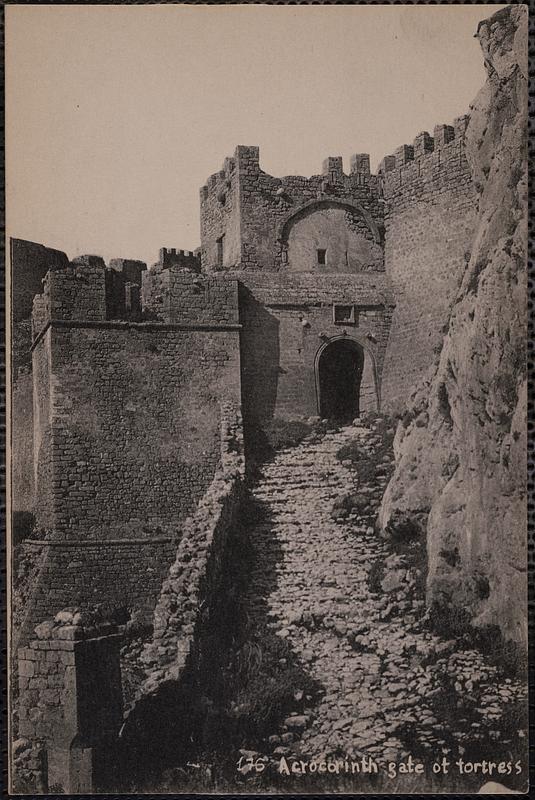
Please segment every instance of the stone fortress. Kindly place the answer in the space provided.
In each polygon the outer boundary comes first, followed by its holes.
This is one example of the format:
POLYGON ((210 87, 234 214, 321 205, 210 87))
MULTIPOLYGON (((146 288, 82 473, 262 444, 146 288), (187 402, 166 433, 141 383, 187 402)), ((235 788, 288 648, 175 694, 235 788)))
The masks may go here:
POLYGON ((475 192, 463 149, 466 115, 450 125, 440 125, 384 158, 374 176, 367 154, 353 155, 347 175, 340 157, 328 157, 319 176, 274 178, 261 170, 258 148, 239 146, 200 190, 201 247, 194 252, 162 248, 159 261, 150 270, 140 261, 81 256, 69 263, 66 255, 23 240, 11 240, 15 324, 27 315, 33 299, 31 331, 32 370, 21 369, 14 385, 13 434, 14 438, 13 491, 14 512, 32 512, 39 535, 23 543, 39 565, 22 627, 22 639, 39 622, 65 606, 104 599, 150 615, 174 552, 177 526, 194 508, 213 478, 220 457, 219 432, 223 406, 241 410, 247 434, 271 419, 320 416, 350 419, 370 411, 398 412, 439 349, 450 305, 468 259, 475 218, 475 192))

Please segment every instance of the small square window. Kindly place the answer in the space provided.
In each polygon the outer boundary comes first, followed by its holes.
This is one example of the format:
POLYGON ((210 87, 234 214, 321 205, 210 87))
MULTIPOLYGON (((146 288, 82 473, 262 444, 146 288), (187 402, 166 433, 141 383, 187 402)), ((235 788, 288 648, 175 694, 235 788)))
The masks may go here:
POLYGON ((318 265, 326 265, 326 249, 317 249, 317 261, 318 265))
POLYGON ((355 324, 355 305, 341 305, 333 304, 333 319, 334 323, 341 324, 355 324))

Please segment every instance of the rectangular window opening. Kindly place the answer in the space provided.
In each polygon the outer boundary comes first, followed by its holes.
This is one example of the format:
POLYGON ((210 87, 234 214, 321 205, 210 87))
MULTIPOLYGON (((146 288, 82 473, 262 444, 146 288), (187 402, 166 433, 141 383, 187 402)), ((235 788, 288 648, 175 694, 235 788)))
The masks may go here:
POLYGON ((333 304, 333 322, 336 324, 355 324, 356 317, 354 305, 343 305, 333 304))
POLYGON ((326 265, 326 249, 317 249, 317 261, 318 265, 326 265))
POLYGON ((223 266, 224 248, 224 235, 223 235, 217 239, 217 266, 223 266))

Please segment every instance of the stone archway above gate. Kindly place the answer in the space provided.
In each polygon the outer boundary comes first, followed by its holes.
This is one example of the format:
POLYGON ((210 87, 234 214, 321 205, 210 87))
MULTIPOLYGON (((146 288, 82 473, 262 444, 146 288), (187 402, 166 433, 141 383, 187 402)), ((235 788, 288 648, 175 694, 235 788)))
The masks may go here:
POLYGON ((361 205, 349 199, 325 198, 313 199, 304 203, 297 208, 288 213, 279 226, 277 238, 282 245, 287 244, 288 240, 288 236, 292 226, 301 219, 313 211, 318 211, 330 208, 339 208, 352 212, 356 215, 360 216, 365 222, 371 233, 376 244, 382 244, 382 233, 369 212, 361 205))
POLYGON ((309 201, 292 211, 281 223, 278 230, 278 242, 281 263, 292 271, 328 273, 357 273, 362 271, 379 270, 383 268, 383 252, 381 231, 367 210, 357 203, 348 199, 322 198, 309 201))

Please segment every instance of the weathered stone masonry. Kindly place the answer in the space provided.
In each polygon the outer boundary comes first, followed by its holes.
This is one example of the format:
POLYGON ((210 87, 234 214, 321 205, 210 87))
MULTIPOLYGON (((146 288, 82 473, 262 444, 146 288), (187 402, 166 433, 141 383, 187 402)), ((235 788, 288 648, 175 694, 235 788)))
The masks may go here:
POLYGON ((470 256, 476 221, 476 194, 465 152, 465 134, 468 116, 456 119, 453 126, 441 125, 435 127, 433 137, 425 132, 418 135, 411 146, 405 144, 381 162, 379 172, 382 177, 386 203, 385 226, 385 264, 396 302, 384 367, 382 394, 384 409, 391 411, 400 411, 441 347, 450 310, 470 256))
POLYGON ((12 496, 12 507, 15 512, 29 512, 33 507, 33 471, 31 467, 33 444, 32 432, 33 428, 32 418, 33 386, 31 371, 31 330, 30 319, 34 297, 42 291, 42 281, 49 270, 68 267, 68 259, 65 253, 30 241, 15 239, 10 239, 10 258, 12 267, 11 348, 11 359, 13 381, 11 426, 12 430, 12 449, 11 476, 13 489, 12 496))
POLYGON ((364 367, 360 390, 360 413, 378 410, 380 402, 380 378, 394 301, 390 288, 383 273, 363 273, 357 276, 342 274, 311 276, 307 273, 288 274, 255 272, 239 274, 240 294, 242 369, 242 398, 245 420, 262 424, 273 417, 315 416, 320 412, 318 379, 318 358, 325 347, 340 340, 349 340, 356 343, 364 351, 364 367), (355 321, 339 323, 333 320, 333 304, 356 308, 355 321))
POLYGON ((201 190, 201 249, 195 252, 161 248, 159 262, 148 271, 142 262, 114 259, 107 268, 101 258, 86 255, 48 273, 42 294, 35 297, 33 317, 34 433, 33 464, 36 522, 45 535, 22 545, 42 564, 25 630, 63 606, 103 597, 112 607, 120 602, 149 616, 176 547, 177 524, 197 505, 219 465, 220 403, 242 406, 245 424, 262 425, 274 417, 312 417, 323 412, 320 367, 342 345, 350 345, 362 361, 357 412, 396 409, 429 366, 470 246, 475 196, 464 153, 464 117, 451 126, 438 126, 432 139, 426 132, 382 161, 377 177, 371 174, 367 155, 354 155, 347 175, 339 157, 326 158, 321 176, 275 178, 260 170, 258 148, 240 146, 201 190))
MULTIPOLYGON (((240 147, 201 191, 202 249, 195 252, 163 249, 152 271, 141 262, 84 256, 68 264, 53 250, 43 293, 35 298, 33 320, 33 413, 33 452, 25 438, 19 468, 33 455, 33 476, 22 495, 29 501, 35 485, 36 537, 21 544, 31 565, 15 617, 24 642, 17 650, 19 695, 13 714, 15 770, 31 791, 74 794, 123 789, 119 773, 134 775, 133 763, 153 763, 166 745, 153 731, 165 729, 173 759, 211 709, 206 690, 214 628, 222 629, 220 609, 229 602, 227 573, 234 534, 239 531, 245 462, 241 406, 246 422, 265 423, 274 416, 301 417, 321 412, 325 385, 321 365, 345 351, 359 382, 346 384, 339 366, 335 384, 360 395, 350 410, 401 410, 419 382, 397 431, 398 467, 386 490, 378 521, 385 533, 404 536, 424 525, 427 554, 427 607, 457 617, 518 642, 526 641, 521 574, 524 561, 525 386, 522 315, 527 166, 517 163, 526 127, 527 66, 515 51, 527 38, 525 8, 511 5, 478 28, 490 79, 474 103, 465 143, 466 117, 422 135, 384 159, 374 177, 365 154, 353 157, 350 175, 343 174, 341 158, 328 158, 321 176, 276 179, 260 171, 257 148, 240 147), (153 640, 121 651, 125 606, 130 615, 153 620, 153 640), (146 670, 142 684, 131 685, 131 657, 146 670), (124 714, 121 669, 128 689, 124 714)), ((301 708, 284 721, 285 737, 269 736, 269 742, 294 742, 293 725, 313 754, 335 735, 337 748, 357 747, 395 760, 407 747, 416 694, 427 700, 416 716, 417 741, 432 748, 444 722, 430 692, 434 660, 439 695, 455 679, 456 707, 481 703, 482 721, 460 729, 459 754, 470 741, 497 741, 525 689, 516 681, 496 686, 499 715, 487 690, 500 672, 493 667, 476 688, 472 678, 490 664, 452 647, 417 624, 425 604, 404 591, 413 581, 403 556, 392 554, 380 586, 396 604, 362 598, 349 644, 344 587, 369 579, 356 558, 353 574, 345 568, 351 544, 325 504, 338 485, 346 500, 347 478, 336 456, 350 430, 366 453, 385 443, 378 426, 355 425, 277 456, 255 488, 256 501, 274 500, 269 527, 263 515, 248 529, 258 555, 250 562, 260 584, 267 578, 266 535, 290 547, 269 594, 269 628, 277 618, 311 672, 328 687, 317 708, 324 720, 301 708), (295 561, 303 503, 333 572, 295 561), (313 612, 314 629, 288 616, 288 594, 310 615, 309 582, 322 584, 329 617, 313 612), (354 727, 341 720, 348 702, 363 711, 354 727), (387 696, 374 678, 387 652, 387 696), (384 717, 384 701, 394 712, 394 727, 384 717), (321 527, 331 527, 334 549, 321 527)), ((356 516, 372 550, 376 504, 392 460, 385 456, 371 486, 358 488, 364 514, 356 516)), ((11 249, 21 257, 23 278, 32 251, 38 273, 45 249, 24 241, 11 249)), ((18 433, 24 424, 26 380, 16 386, 18 433)), ((259 600, 254 574, 250 600, 259 600)), ((515 744, 499 739, 509 755, 515 744)))
MULTIPOLYGON (((177 324, 115 322, 105 319, 104 270, 78 266, 64 273, 52 273, 48 289, 51 316, 35 340, 34 359, 48 361, 52 391, 49 410, 51 445, 53 454, 52 507, 45 516, 40 508, 36 509, 39 525, 69 535, 102 538, 101 527, 106 526, 109 538, 163 531, 195 503, 214 471, 217 461, 217 431, 219 403, 225 392, 239 396, 239 364, 237 308, 232 323, 214 322, 208 309, 203 319, 177 324), (202 426, 197 420, 202 409, 205 415, 202 426), (72 307, 78 308, 77 316, 85 318, 73 319, 72 307), (89 305, 80 312, 83 301, 89 305)), ((35 453, 38 472, 42 454, 40 448, 35 453)), ((226 283, 224 287, 228 310, 228 291, 232 286, 226 283)), ((39 420, 39 427, 47 430, 47 422, 39 420)))
POLYGON ((141 693, 152 693, 162 683, 170 679, 179 680, 183 672, 195 659, 202 628, 214 603, 219 600, 221 584, 224 578, 223 568, 228 540, 233 536, 237 527, 245 473, 243 430, 241 415, 237 409, 230 405, 223 409, 221 429, 221 463, 213 479, 194 514, 184 522, 175 560, 163 585, 154 614, 154 638, 146 647, 142 659, 145 665, 152 667, 152 672, 141 693))
MULTIPOLYGON (((96 615, 91 611, 68 608, 57 613, 54 619, 40 622, 26 646, 18 649, 19 700, 17 726, 22 747, 16 756, 18 774, 40 791, 87 792, 117 781, 118 734, 123 722, 123 703, 119 650, 123 628, 116 612, 111 612, 112 624, 101 618, 110 614, 104 607, 96 615)), ((151 677, 139 691, 136 700, 154 693, 162 683, 171 680, 179 682, 186 671, 198 668, 203 631, 214 605, 220 602, 224 572, 226 548, 237 527, 245 468, 241 414, 233 401, 222 405, 219 438, 219 466, 195 513, 176 528, 178 547, 166 580, 160 574, 158 584, 149 587, 154 597, 159 597, 154 614, 154 637, 145 648, 141 661, 152 667, 151 677)), ((131 733, 137 742, 145 705, 134 705, 122 739, 124 747, 131 733)), ((73 565, 56 562, 51 574, 60 577, 62 568, 69 570, 73 565)), ((105 562, 89 564, 105 571, 105 562)), ((182 730, 187 731, 188 722, 180 720, 182 730)), ((127 571, 134 565, 126 564, 127 571)))
POLYGON ((19 703, 17 709, 21 749, 15 755, 18 774, 40 792, 80 793, 102 789, 102 781, 109 786, 116 766, 113 762, 117 738, 122 721, 123 704, 119 655, 122 627, 98 620, 92 620, 85 614, 63 610, 54 619, 40 624, 26 647, 20 648, 18 654, 19 703))
POLYGON ((220 407, 226 400, 240 406, 239 332, 236 282, 196 277, 194 273, 177 274, 171 283, 176 295, 172 314, 162 313, 146 322, 109 319, 104 262, 86 256, 65 270, 48 274, 44 294, 36 298, 34 320, 35 433, 36 522, 45 537, 25 542, 24 549, 46 554, 24 627, 26 636, 37 622, 66 605, 103 601, 111 606, 124 605, 149 617, 165 572, 175 552, 177 525, 197 502, 209 484, 220 461, 220 407))
POLYGON ((238 146, 233 158, 226 158, 222 170, 211 176, 201 191, 201 263, 204 271, 232 268, 240 270, 329 272, 336 271, 355 273, 364 270, 384 270, 383 247, 383 206, 379 192, 379 178, 370 174, 369 157, 365 155, 352 156, 350 175, 344 175, 341 157, 331 157, 325 160, 322 174, 307 178, 299 176, 273 177, 259 169, 259 148, 238 146), (326 264, 318 264, 316 249, 327 249, 326 264))
POLYGON ((260 170, 258 148, 240 146, 201 190, 201 257, 203 270, 239 280, 242 363, 242 394, 245 422, 262 424, 273 417, 313 416, 321 412, 318 381, 318 358, 325 346, 345 337, 363 353, 364 365, 360 393, 360 411, 378 410, 380 403, 380 377, 394 300, 384 273, 384 206, 378 177, 371 175, 368 155, 353 155, 349 175, 344 174, 341 157, 330 157, 324 161, 322 174, 310 177, 290 176, 278 179, 260 170), (335 320, 334 305, 353 309, 352 319, 335 320))

